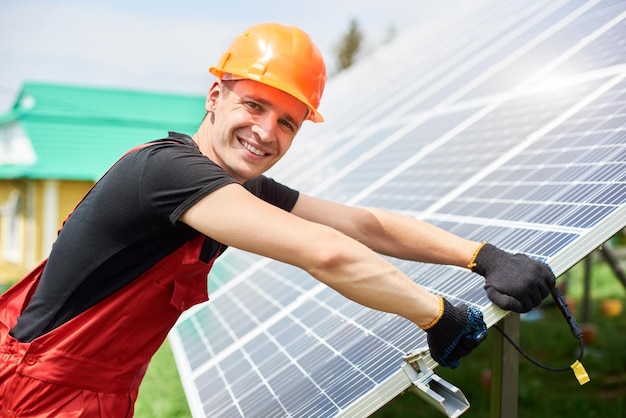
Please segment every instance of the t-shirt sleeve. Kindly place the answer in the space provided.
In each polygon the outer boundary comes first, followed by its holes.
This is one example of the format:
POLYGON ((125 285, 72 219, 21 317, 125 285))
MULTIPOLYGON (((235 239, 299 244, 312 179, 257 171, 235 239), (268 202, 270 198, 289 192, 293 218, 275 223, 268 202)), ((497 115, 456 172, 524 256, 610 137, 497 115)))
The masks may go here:
POLYGON ((265 201, 286 211, 291 211, 295 205, 300 193, 270 178, 264 176, 260 176, 256 178, 245 182, 244 187, 256 196, 265 201))
POLYGON ((158 219, 168 219, 172 224, 176 224, 183 213, 204 197, 224 186, 237 182, 220 167, 204 156, 196 149, 190 146, 178 144, 165 144, 150 147, 139 152, 146 154, 141 156, 139 162, 143 164, 140 181, 142 209, 147 216, 152 216, 158 219))
MULTIPOLYGON (((229 184, 238 183, 235 179, 201 153, 197 148, 182 144, 165 143, 151 146, 139 151, 136 163, 141 165, 139 184, 141 207, 146 216, 158 220, 166 219, 175 226, 183 213, 207 195, 229 184)), ((286 211, 292 211, 300 193, 264 175, 243 183, 246 189, 259 198, 286 211)))

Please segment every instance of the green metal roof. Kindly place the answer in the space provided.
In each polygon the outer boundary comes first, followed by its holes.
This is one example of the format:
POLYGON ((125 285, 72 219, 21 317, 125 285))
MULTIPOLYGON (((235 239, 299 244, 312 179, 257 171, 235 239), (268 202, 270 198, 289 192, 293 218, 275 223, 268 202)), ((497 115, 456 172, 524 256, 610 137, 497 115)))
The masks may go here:
POLYGON ((25 83, 12 109, 0 116, 0 130, 7 128, 8 124, 18 123, 32 145, 37 158, 34 164, 0 164, 0 178, 28 178, 51 179, 96 180, 127 150, 138 144, 167 136, 167 131, 176 131, 191 134, 195 133, 205 113, 203 96, 157 93, 43 83, 25 83))

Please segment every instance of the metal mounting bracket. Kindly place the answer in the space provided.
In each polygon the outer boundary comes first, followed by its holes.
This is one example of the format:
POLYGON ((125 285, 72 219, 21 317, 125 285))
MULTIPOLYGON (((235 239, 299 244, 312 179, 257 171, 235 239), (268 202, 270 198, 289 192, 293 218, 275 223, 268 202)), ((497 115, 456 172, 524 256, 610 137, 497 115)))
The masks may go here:
POLYGON ((458 417, 469 409, 470 405, 463 393, 458 388, 436 375, 426 364, 426 357, 429 352, 428 347, 423 347, 409 353, 403 357, 406 364, 402 368, 414 385, 410 388, 418 395, 445 415, 452 418, 458 417))

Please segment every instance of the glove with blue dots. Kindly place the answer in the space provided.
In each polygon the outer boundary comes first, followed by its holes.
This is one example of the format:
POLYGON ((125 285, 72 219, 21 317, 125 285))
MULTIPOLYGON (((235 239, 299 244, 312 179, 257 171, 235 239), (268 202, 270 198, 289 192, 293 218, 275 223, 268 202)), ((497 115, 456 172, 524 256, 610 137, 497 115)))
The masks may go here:
POLYGON ((423 328, 427 334, 427 339, 430 351, 431 357, 441 365, 453 369, 459 366, 459 358, 466 356, 487 337, 487 327, 483 320, 483 314, 479 309, 463 304, 455 307, 444 298, 440 298, 441 306, 439 318, 423 328))

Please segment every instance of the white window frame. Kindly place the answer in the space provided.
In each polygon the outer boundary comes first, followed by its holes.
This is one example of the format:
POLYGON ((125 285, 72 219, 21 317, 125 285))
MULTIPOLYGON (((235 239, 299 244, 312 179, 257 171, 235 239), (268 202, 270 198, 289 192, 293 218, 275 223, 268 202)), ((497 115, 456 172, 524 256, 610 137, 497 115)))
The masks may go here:
POLYGON ((21 263, 23 259, 24 238, 25 228, 24 210, 23 206, 24 202, 24 195, 20 192, 15 190, 10 193, 6 202, 1 206, 0 217, 1 224, 0 231, 2 235, 2 256, 4 260, 15 263, 21 263))

